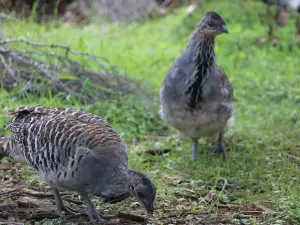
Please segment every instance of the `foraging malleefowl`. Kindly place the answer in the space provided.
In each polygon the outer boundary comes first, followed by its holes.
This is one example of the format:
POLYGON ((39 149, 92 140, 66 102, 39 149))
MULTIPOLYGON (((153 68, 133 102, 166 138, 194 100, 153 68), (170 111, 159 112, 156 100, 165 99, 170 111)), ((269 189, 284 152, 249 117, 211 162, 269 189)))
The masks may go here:
POLYGON ((201 137, 206 137, 218 135, 218 142, 213 152, 214 154, 223 153, 224 161, 226 157, 223 141, 224 133, 229 126, 233 125, 233 115, 234 111, 233 94, 233 88, 224 71, 215 61, 215 51, 214 49, 216 36, 223 33, 228 33, 225 23, 221 16, 215 12, 207 12, 192 34, 187 45, 179 57, 173 63, 166 75, 160 93, 161 108, 160 113, 163 119, 170 125, 178 130, 193 141, 192 152, 192 161, 196 160, 197 156, 198 140, 201 137))
POLYGON ((154 210, 153 203, 155 199, 156 192, 156 188, 152 181, 145 175, 132 169, 128 168, 128 157, 126 147, 122 140, 112 127, 104 119, 82 111, 60 108, 36 107, 27 106, 17 108, 9 112, 14 116, 8 124, 8 128, 13 132, 13 136, 3 137, 0 140, 0 156, 8 156, 19 161, 24 160, 32 166, 49 185, 53 192, 55 198, 58 214, 62 215, 62 209, 68 214, 74 214, 75 212, 64 205, 57 188, 63 188, 69 190, 78 192, 87 204, 87 213, 91 221, 102 221, 106 217, 96 211, 92 203, 89 199, 88 194, 92 194, 103 198, 105 202, 114 203, 122 201, 131 195, 137 199, 151 214, 154 210))

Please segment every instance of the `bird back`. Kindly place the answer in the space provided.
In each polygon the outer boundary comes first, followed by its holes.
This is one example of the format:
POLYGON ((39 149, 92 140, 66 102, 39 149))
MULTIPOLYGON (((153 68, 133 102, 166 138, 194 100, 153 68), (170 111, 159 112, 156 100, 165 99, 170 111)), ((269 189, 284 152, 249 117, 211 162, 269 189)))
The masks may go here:
MULTIPOLYGON (((41 168, 50 168, 53 170, 61 165, 70 163, 70 158, 74 158, 76 148, 81 147, 87 149, 100 151, 102 147, 104 154, 107 154, 107 150, 116 151, 112 146, 118 146, 123 143, 121 139, 114 129, 104 119, 82 111, 60 108, 37 107, 33 106, 26 106, 17 108, 8 112, 15 117, 8 123, 8 127, 13 133, 13 137, 22 150, 24 156, 30 164, 37 169, 41 168)), ((127 157, 127 152, 111 152, 111 157, 120 157, 126 161, 127 157)))

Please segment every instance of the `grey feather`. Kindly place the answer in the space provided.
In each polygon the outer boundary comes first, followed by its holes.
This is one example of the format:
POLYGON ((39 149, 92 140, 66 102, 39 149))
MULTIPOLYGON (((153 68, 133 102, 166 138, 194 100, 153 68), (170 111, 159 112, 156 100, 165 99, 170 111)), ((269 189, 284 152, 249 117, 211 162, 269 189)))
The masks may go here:
POLYGON ((128 156, 126 146, 114 129, 110 126, 108 122, 101 118, 81 111, 61 108, 34 107, 20 107, 9 112, 14 116, 8 124, 8 128, 13 131, 13 136, 0 138, 0 157, 7 156, 24 160, 36 170, 45 181, 49 184, 53 191, 58 209, 59 214, 63 210, 69 213, 73 212, 64 206, 57 189, 62 188, 78 192, 86 202, 88 207, 88 214, 91 220, 103 221, 104 216, 96 212, 94 206, 88 198, 88 193, 101 197, 107 202, 114 203, 123 200, 131 195, 141 202, 144 207, 149 211, 153 212, 153 202, 155 198, 156 188, 152 181, 145 175, 133 170, 128 167, 128 156), (145 179, 148 181, 147 186, 142 184, 145 179), (142 197, 140 194, 140 189, 144 190, 142 197))
MULTIPOLYGON (((216 64, 214 47, 215 41, 215 37, 219 34, 227 31, 224 20, 215 12, 208 12, 204 18, 200 22, 191 36, 186 47, 178 58, 174 62, 165 77, 160 93, 161 107, 160 111, 161 117, 173 127, 180 131, 181 133, 190 138, 195 142, 201 137, 209 137, 217 134, 222 133, 226 130, 227 123, 234 113, 233 94, 233 88, 223 69, 216 64)), ((193 148, 197 148, 196 144, 193 148)))

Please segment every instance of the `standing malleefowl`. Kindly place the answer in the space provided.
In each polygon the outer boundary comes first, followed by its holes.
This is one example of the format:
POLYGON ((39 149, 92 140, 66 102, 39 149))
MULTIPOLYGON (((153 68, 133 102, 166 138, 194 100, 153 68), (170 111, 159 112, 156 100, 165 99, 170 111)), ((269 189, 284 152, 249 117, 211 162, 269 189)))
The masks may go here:
POLYGON ((228 33, 225 23, 221 16, 215 12, 207 12, 192 34, 187 45, 179 57, 173 63, 166 75, 160 93, 161 106, 160 113, 163 119, 170 125, 178 130, 193 141, 192 152, 192 161, 196 160, 197 156, 198 140, 201 137, 208 137, 218 135, 218 142, 213 152, 214 154, 223 153, 223 158, 226 158, 223 140, 224 133, 228 127, 233 125, 234 104, 233 101, 233 88, 224 71, 221 67, 216 64, 215 53, 215 44, 216 36, 223 33, 228 33))
POLYGON ((29 106, 17 108, 9 112, 14 116, 8 124, 8 128, 13 132, 12 136, 4 137, 0 138, 0 157, 7 156, 19 160, 24 160, 32 166, 49 185, 53 192, 55 199, 58 212, 62 216, 62 210, 69 214, 74 214, 75 212, 65 206, 57 189, 62 188, 69 190, 78 192, 87 204, 87 213, 91 221, 96 221, 101 222, 106 217, 98 213, 87 195, 92 194, 103 198, 105 202, 115 203, 123 200, 131 195, 137 199, 149 212, 153 213, 154 208, 153 203, 155 199, 156 192, 156 188, 152 181, 145 175, 132 169, 128 168, 128 157, 125 145, 119 136, 111 126, 104 119, 82 111, 60 108, 34 107, 29 106))

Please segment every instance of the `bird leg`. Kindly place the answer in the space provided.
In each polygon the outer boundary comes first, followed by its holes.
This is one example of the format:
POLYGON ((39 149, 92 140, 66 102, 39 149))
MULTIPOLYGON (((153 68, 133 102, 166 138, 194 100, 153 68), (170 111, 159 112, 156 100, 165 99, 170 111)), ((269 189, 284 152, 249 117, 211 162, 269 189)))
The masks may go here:
POLYGON ((267 7, 267 13, 266 13, 267 15, 268 29, 269 27, 268 32, 269 37, 273 37, 273 14, 270 8, 271 7, 267 7))
POLYGON ((79 213, 64 205, 64 204, 61 198, 57 188, 51 187, 52 188, 52 192, 53 192, 57 208, 57 211, 58 215, 62 216, 64 215, 62 211, 64 211, 66 214, 71 215, 79 215, 82 213, 79 213))
POLYGON ((192 148, 192 161, 195 161, 197 158, 198 144, 198 139, 192 139, 193 143, 192 148))
POLYGON ((226 160, 226 154, 224 144, 224 134, 225 133, 221 132, 219 134, 217 143, 214 149, 211 154, 211 156, 214 155, 218 155, 219 153, 223 153, 223 160, 226 160))
POLYGON ((88 194, 86 193, 80 193, 80 195, 84 200, 86 202, 87 208, 87 214, 88 216, 91 221, 104 222, 104 218, 101 213, 98 213, 95 208, 93 204, 89 198, 88 199, 88 194))

